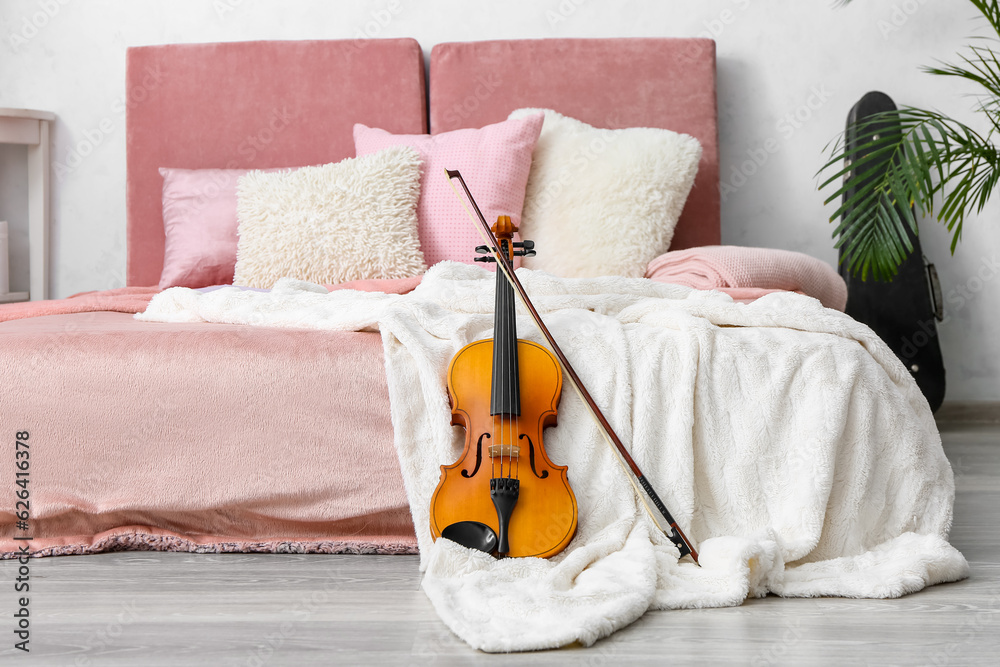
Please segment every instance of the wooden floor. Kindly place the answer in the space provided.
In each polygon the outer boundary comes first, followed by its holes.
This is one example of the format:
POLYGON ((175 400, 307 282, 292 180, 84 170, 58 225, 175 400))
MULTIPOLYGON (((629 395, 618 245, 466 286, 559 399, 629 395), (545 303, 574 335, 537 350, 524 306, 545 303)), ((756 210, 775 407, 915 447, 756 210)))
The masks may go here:
POLYGON ((31 565, 31 654, 12 650, 15 562, 0 563, 0 663, 15 665, 385 665, 548 664, 611 666, 627 664, 794 665, 1000 665, 1000 425, 944 425, 942 436, 956 473, 957 495, 952 541, 969 559, 973 574, 966 582, 937 586, 899 600, 779 599, 752 600, 737 608, 649 613, 633 625, 588 649, 572 648, 542 653, 495 656, 472 651, 443 627, 420 589, 415 556, 191 555, 171 553, 127 553, 34 560, 31 565))

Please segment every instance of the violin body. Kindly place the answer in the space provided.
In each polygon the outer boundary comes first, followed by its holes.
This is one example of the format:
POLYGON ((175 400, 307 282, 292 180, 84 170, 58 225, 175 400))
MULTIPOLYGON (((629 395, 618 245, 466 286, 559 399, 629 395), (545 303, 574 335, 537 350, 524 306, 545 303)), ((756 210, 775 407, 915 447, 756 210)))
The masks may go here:
POLYGON ((431 502, 431 531, 436 540, 446 526, 459 521, 480 521, 499 533, 498 514, 489 494, 495 458, 509 460, 509 454, 490 447, 503 440, 519 444, 519 452, 513 463, 520 486, 519 498, 509 524, 509 550, 506 555, 513 557, 549 557, 563 550, 575 534, 577 523, 577 503, 567 478, 567 467, 553 464, 544 451, 542 436, 544 428, 555 425, 562 384, 562 374, 557 360, 548 350, 532 342, 517 339, 521 403, 521 413, 516 419, 506 415, 496 420, 490 413, 494 345, 492 339, 474 342, 462 348, 451 361, 448 372, 448 388, 452 406, 452 424, 466 428, 466 440, 462 455, 454 464, 441 466, 442 476, 431 502))
MULTIPOLYGON (((548 557, 559 553, 574 537, 577 525, 577 503, 567 477, 567 467, 553 464, 545 452, 542 435, 546 427, 555 425, 562 384, 562 373, 558 359, 542 345, 516 338, 515 293, 499 269, 496 278, 496 301, 493 338, 465 345, 451 360, 447 378, 453 425, 465 427, 466 435, 463 452, 455 463, 441 466, 441 477, 430 504, 430 529, 435 540, 448 530, 477 535, 470 545, 450 531, 447 535, 462 544, 487 551, 495 549, 499 557, 548 557)), ((514 227, 509 216, 500 216, 493 229, 506 257, 534 254, 532 242, 513 243, 514 227)))

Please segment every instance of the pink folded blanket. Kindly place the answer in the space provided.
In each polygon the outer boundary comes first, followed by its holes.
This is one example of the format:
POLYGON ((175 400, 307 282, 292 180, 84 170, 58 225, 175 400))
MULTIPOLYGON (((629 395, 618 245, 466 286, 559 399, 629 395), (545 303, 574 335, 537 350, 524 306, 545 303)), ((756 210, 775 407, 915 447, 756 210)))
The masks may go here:
POLYGON ((825 307, 843 311, 846 305, 847 293, 846 284, 837 272, 825 262, 799 252, 775 249, 731 246, 704 246, 684 250, 668 252, 654 259, 647 266, 646 277, 655 280, 704 290, 721 289, 738 299, 742 293, 761 295, 754 290, 779 290, 800 292, 818 299, 825 307))
POLYGON ((413 277, 394 279, 376 279, 358 280, 335 284, 324 285, 329 291, 346 290, 354 290, 368 292, 381 292, 389 294, 405 294, 416 288, 422 281, 423 275, 413 276, 413 277))
POLYGON ((106 311, 128 313, 137 313, 145 310, 153 296, 160 291, 156 286, 148 287, 127 287, 115 289, 80 293, 64 299, 27 302, 0 305, 0 322, 59 314, 106 311))

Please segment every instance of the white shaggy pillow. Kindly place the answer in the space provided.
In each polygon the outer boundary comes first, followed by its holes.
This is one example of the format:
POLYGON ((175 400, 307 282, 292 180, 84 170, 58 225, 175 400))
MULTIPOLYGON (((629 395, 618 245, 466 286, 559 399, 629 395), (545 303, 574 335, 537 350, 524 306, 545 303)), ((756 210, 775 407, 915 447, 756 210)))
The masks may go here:
MULTIPOLYGON (((655 128, 599 129, 551 110, 546 110, 541 134, 534 150, 519 235, 536 243, 537 256, 524 258, 522 265, 566 277, 588 277, 606 275, 643 277, 648 262, 668 250, 678 218, 694 181, 702 151, 699 141, 690 136, 655 128)), ((510 114, 511 119, 537 113, 539 109, 519 109, 510 114)))
POLYGON ((359 158, 346 159, 341 162, 280 172, 251 171, 239 178, 237 192, 238 241, 234 285, 269 288, 283 276, 324 284, 331 284, 361 279, 410 277, 427 271, 417 233, 417 206, 420 190, 421 158, 412 147, 396 147, 359 158))

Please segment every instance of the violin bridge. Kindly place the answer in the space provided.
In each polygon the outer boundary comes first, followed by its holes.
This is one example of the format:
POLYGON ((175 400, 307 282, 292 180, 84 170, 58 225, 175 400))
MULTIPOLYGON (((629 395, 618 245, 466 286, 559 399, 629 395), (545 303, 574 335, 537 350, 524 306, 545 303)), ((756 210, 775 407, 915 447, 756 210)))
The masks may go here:
POLYGON ((513 459, 519 458, 520 448, 518 445, 506 444, 495 444, 489 446, 489 457, 501 457, 513 459))

